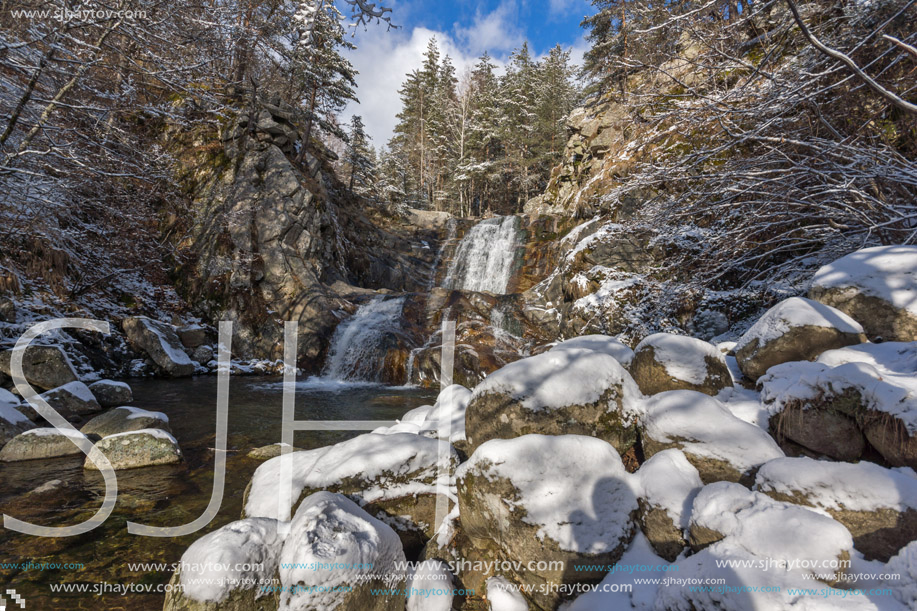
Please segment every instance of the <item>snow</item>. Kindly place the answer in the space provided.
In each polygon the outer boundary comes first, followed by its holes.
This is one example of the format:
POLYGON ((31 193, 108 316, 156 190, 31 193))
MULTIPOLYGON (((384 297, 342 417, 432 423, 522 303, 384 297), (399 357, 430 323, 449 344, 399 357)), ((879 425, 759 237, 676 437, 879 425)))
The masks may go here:
POLYGON ((852 287, 869 296, 877 297, 901 309, 917 315, 917 246, 909 245, 895 245, 868 248, 852 253, 819 269, 813 277, 812 288, 837 289, 852 287))
POLYGON ((64 429, 59 429, 52 427, 44 427, 42 428, 31 429, 21 434, 24 436, 28 435, 44 437, 61 435, 71 438, 81 438, 85 437, 83 434, 76 430, 64 429))
POLYGON ((463 386, 454 384, 441 391, 434 406, 424 419, 422 430, 436 431, 438 439, 447 439, 451 442, 462 441, 466 439, 465 428, 465 413, 472 397, 472 392, 463 386), (448 422, 448 437, 446 434, 447 430, 444 425, 448 422))
POLYGON ((420 563, 409 578, 406 586, 409 594, 406 604, 406 611, 451 611, 453 596, 453 576, 446 564, 440 560, 432 559, 420 563))
POLYGON ((691 390, 675 390, 658 394, 645 401, 645 435, 660 443, 678 443, 685 453, 725 461, 744 472, 767 461, 785 456, 776 442, 760 428, 736 417, 713 397, 691 390))
POLYGON ((575 350, 584 349, 604 353, 614 358, 626 368, 631 362, 635 352, 615 338, 604 335, 587 335, 573 338, 561 342, 552 347, 550 351, 575 350))
POLYGON ((18 405, 21 403, 20 399, 15 395, 9 391, 3 388, 0 388, 0 405, 9 405, 13 406, 18 405))
POLYGON ((161 412, 155 412, 129 406, 121 406, 114 409, 128 411, 130 415, 127 416, 127 420, 143 418, 153 418, 168 423, 169 419, 167 415, 161 412))
POLYGON ((624 420, 637 414, 638 404, 642 396, 636 384, 620 363, 609 355, 589 350, 552 350, 536 356, 526 358, 507 365, 490 375, 474 389, 473 398, 490 392, 507 394, 520 401, 525 408, 531 411, 557 409, 571 405, 583 405, 597 402, 608 389, 620 385, 624 420))
POLYGON ((911 435, 917 432, 917 343, 888 342, 881 344, 865 344, 825 352, 814 362, 792 362, 772 367, 759 382, 762 397, 771 413, 779 413, 789 403, 839 395, 849 390, 857 391, 867 409, 888 413, 900 419, 911 435))
POLYGON ((491 611, 528 611, 529 607, 525 599, 520 593, 518 588, 502 576, 496 576, 487 579, 486 583, 487 599, 490 603, 490 607, 491 611))
POLYGON ((733 415, 742 420, 755 425, 768 432, 770 414, 767 407, 762 403, 760 394, 756 391, 739 387, 724 388, 716 397, 733 415))
POLYGON ((434 407, 429 405, 425 405, 413 409, 404 414, 399 421, 401 423, 407 423, 419 425, 423 423, 427 416, 434 407))
POLYGON ((708 376, 706 359, 710 358, 716 361, 725 363, 723 354, 712 344, 695 338, 665 333, 658 333, 649 336, 639 343, 635 350, 636 354, 652 346, 655 361, 663 365, 669 375, 676 379, 696 385, 702 385, 708 376))
POLYGON ((871 462, 849 463, 820 461, 805 457, 777 459, 762 466, 756 477, 756 489, 765 492, 772 491, 790 496, 799 495, 807 499, 809 503, 822 509, 857 511, 873 511, 883 508, 890 508, 899 512, 917 509, 917 475, 910 469, 887 469, 871 462))
POLYGON ((121 437, 136 436, 145 434, 154 437, 154 438, 168 441, 177 447, 178 443, 174 436, 164 430, 151 428, 146 428, 109 435, 105 437, 105 441, 117 439, 121 437))
POLYGON ((739 340, 735 349, 740 350, 756 340, 759 347, 784 335, 793 328, 806 326, 826 328, 834 328, 841 332, 854 334, 863 333, 863 327, 850 317, 839 310, 809 299, 798 297, 792 297, 781 302, 766 312, 739 340))
POLYGON ((258 518, 233 522, 198 539, 186 550, 181 559, 180 580, 185 596, 197 601, 217 603, 226 599, 234 589, 256 589, 256 598, 269 592, 261 590, 261 584, 269 582, 277 568, 281 541, 277 531, 278 521, 258 518))
MULTIPOLYGON (((360 496, 367 502, 395 498, 413 494, 435 494, 439 445, 437 440, 409 433, 382 434, 369 433, 332 446, 291 453, 294 504, 304 489, 323 489, 341 484, 345 480, 357 477, 367 482, 367 487, 360 496), (416 474, 412 481, 401 481, 408 474, 416 474)), ((279 494, 278 485, 282 455, 264 462, 254 473, 245 509, 246 516, 280 518, 278 502, 279 494)), ((457 462, 457 454, 450 448, 452 462, 457 462)))
POLYGON ((900 575, 899 579, 888 579, 879 587, 892 589, 894 598, 903 604, 909 609, 917 609, 917 541, 912 541, 900 550, 898 554, 890 559, 883 572, 888 575, 900 575))
POLYGON ((16 408, 20 403, 19 398, 4 389, 0 388, 0 419, 14 425, 24 423, 29 423, 30 421, 25 415, 16 408))
POLYGON ((395 563, 405 562, 405 558, 399 536, 388 526, 370 515, 345 496, 326 492, 318 492, 304 499, 292 521, 290 534, 285 541, 280 554, 278 574, 284 590, 280 602, 280 609, 335 609, 350 593, 339 588, 349 586, 356 587, 366 574, 384 575, 394 573, 395 563))
POLYGON ((617 452, 610 444, 598 439, 576 435, 547 436, 543 435, 526 435, 512 440, 495 439, 482 444, 455 474, 458 480, 471 472, 489 479, 499 478, 509 480, 518 492, 518 499, 505 501, 525 510, 524 522, 538 527, 537 537, 551 539, 564 551, 597 554, 614 550, 632 529, 630 514, 637 506, 635 490, 638 486, 631 475, 627 473, 617 452))
POLYGON ((682 451, 675 449, 670 449, 657 453, 645 462, 635 474, 639 481, 641 490, 640 497, 644 499, 652 506, 664 509, 674 523, 682 529, 687 529, 689 524, 690 510, 694 497, 703 485, 696 468, 688 462, 682 451))
POLYGON ((601 266, 597 266, 588 271, 590 276, 599 275, 603 277, 598 289, 593 293, 577 299, 573 305, 574 309, 592 313, 596 313, 606 309, 617 294, 639 285, 644 278, 642 275, 637 275, 601 266))
MULTIPOLYGON (((658 577, 665 578, 667 571, 662 570, 656 573, 619 571, 610 572, 601 582, 596 591, 584 594, 575 599, 564 611, 623 611, 628 610, 651 611, 659 586, 655 584, 635 584, 635 579, 641 579, 658 577), (630 592, 624 591, 621 586, 630 586, 630 592)), ((631 545, 618 562, 619 566, 629 566, 664 567, 671 566, 667 561, 656 555, 651 545, 642 532, 638 531, 631 545)))

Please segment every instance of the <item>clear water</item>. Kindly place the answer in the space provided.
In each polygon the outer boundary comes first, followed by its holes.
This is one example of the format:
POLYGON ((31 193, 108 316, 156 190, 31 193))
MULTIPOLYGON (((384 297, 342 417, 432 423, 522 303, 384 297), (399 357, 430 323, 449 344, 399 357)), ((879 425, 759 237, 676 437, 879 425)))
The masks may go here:
POLYGON ((505 294, 513 273, 519 236, 519 219, 513 215, 484 220, 475 225, 463 238, 459 244, 443 284, 444 288, 473 291, 490 292, 496 294, 505 294))
MULTIPOLYGON (((175 539, 146 538, 126 534, 126 520, 161 526, 184 524, 201 515, 209 500, 212 484, 216 394, 215 376, 176 380, 129 380, 134 392, 134 406, 166 413, 187 461, 183 465, 156 467, 118 472, 119 498, 115 511, 105 524, 84 536, 56 539, 29 537, 0 528, 0 563, 83 563, 84 569, 16 570, 0 568, 0 581, 25 597, 28 609, 100 609, 161 610, 165 594, 132 592, 126 596, 111 592, 98 596, 91 594, 51 594, 49 584, 125 584, 138 588, 167 583, 172 571, 131 570, 127 563, 142 562, 174 563, 195 539, 240 517, 243 492, 254 470, 262 463, 246 457, 248 450, 280 441, 281 427, 282 380, 278 378, 235 378, 231 379, 226 493, 219 515, 203 532, 175 539)), ((0 464, 0 511, 37 524, 60 526, 85 520, 100 506, 105 486, 97 472, 83 472, 81 457, 0 464), (55 478, 68 483, 68 487, 37 497, 26 493, 55 478)), ((297 384, 296 419, 360 420, 396 419, 412 408, 435 401, 435 392, 367 384, 345 384, 311 379, 297 384)), ((360 432, 297 432, 294 445, 307 450, 352 438, 360 432)))

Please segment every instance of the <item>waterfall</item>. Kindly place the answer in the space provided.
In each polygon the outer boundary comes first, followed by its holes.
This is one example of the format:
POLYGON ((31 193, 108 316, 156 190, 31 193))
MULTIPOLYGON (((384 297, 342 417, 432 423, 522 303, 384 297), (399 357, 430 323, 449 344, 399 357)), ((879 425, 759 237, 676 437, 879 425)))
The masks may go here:
POLYGON ((405 298, 386 299, 380 296, 360 307, 352 317, 339 325, 333 335, 327 361, 323 371, 323 377, 344 381, 378 381, 382 372, 386 351, 386 342, 391 335, 400 331, 400 320, 405 298))
POLYGON ((464 237, 459 244, 443 284, 445 288, 473 291, 484 291, 496 294, 505 294, 512 276, 516 254, 518 232, 518 219, 514 215, 484 220, 475 225, 464 237))

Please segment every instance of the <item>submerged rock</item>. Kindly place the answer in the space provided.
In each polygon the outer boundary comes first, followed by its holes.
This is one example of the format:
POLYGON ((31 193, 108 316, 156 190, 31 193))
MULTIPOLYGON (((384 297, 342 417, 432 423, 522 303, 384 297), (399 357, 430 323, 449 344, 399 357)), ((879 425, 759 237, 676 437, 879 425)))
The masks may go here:
POLYGON ((102 407, 116 407, 128 405, 133 402, 133 396, 131 388, 127 383, 108 380, 101 380, 89 385, 89 389, 102 407))
MULTIPOLYGON (((23 372, 27 381, 32 385, 41 389, 48 390, 62 386, 79 379, 71 362, 64 351, 59 346, 46 346, 32 345, 27 348, 23 360, 23 372)), ((10 362, 12 350, 0 351, 0 372, 12 377, 10 362)))
POLYGON ((792 361, 812 361, 825 351, 865 342, 866 338, 859 323, 840 311, 820 303, 802 298, 790 298, 778 304, 766 312, 740 339, 735 349, 739 367, 748 378, 754 381, 762 376, 773 366, 792 361))
MULTIPOLYGON (((164 431, 156 429, 142 429, 134 431, 114 434, 104 438, 96 444, 96 449, 108 458, 113 468, 117 470, 178 463, 182 461, 182 454, 177 442, 172 435, 164 431)), ((84 469, 91 470, 98 470, 98 466, 88 456, 84 464, 84 469)))
POLYGON ((692 390, 715 396, 723 389, 733 386, 731 375, 724 356, 716 347, 707 342, 690 337, 661 333, 646 337, 636 348, 630 371, 635 381, 643 393, 649 395, 672 390, 692 390))
POLYGON ((521 563, 522 570, 511 569, 504 574, 519 584, 533 585, 536 589, 527 595, 531 608, 554 610, 563 597, 556 589, 561 584, 596 583, 608 572, 588 565, 613 565, 621 556, 636 531, 634 519, 638 506, 631 479, 615 449, 603 440, 576 435, 526 435, 510 440, 495 439, 481 445, 457 473, 459 508, 462 528, 476 549, 490 559, 521 563), (555 591, 539 591, 536 584, 549 584, 555 591))
POLYGON ((880 338, 886 341, 917 341, 917 245, 894 245, 868 248, 854 252, 818 270, 814 277, 809 296, 813 299, 836 308, 852 317, 861 323, 871 338, 880 338))
POLYGON ((104 438, 115 434, 146 429, 158 429, 171 433, 168 416, 160 412, 153 412, 129 406, 120 406, 92 419, 79 430, 85 434, 94 434, 104 438))
POLYGON ((632 378, 617 360, 607 354, 588 350, 552 350, 545 353, 509 364, 491 375, 475 388, 466 412, 466 434, 469 453, 491 439, 509 439, 532 433, 555 435, 573 434, 594 436, 609 442, 623 455, 636 442, 636 424, 641 394, 632 378))
POLYGON ((195 370, 194 364, 185 352, 177 334, 172 326, 144 316, 125 318, 122 324, 124 330, 132 346, 148 355, 165 374, 174 377, 191 376, 195 370))

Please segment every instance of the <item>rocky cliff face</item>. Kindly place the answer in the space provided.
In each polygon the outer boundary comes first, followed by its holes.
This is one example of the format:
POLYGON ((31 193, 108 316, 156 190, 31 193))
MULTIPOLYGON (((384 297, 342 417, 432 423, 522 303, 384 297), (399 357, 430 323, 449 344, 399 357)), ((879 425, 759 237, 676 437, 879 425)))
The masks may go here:
POLYGON ((366 210, 366 204, 349 195, 328 166, 330 152, 321 160, 307 151, 300 162, 296 152, 302 144, 286 110, 266 103, 253 117, 242 117, 225 130, 220 141, 205 142, 202 150, 190 146, 183 155, 191 170, 183 177, 194 202, 184 244, 189 258, 177 268, 177 280, 181 290, 206 319, 235 321, 234 352, 237 356, 273 359, 282 358, 283 321, 298 321, 300 365, 314 372, 320 368, 334 327, 368 295, 359 288, 418 290, 430 276, 435 255, 433 247, 421 248, 420 243, 436 244, 437 232, 411 225, 395 217, 385 218, 387 229, 381 229, 384 210, 366 210))

